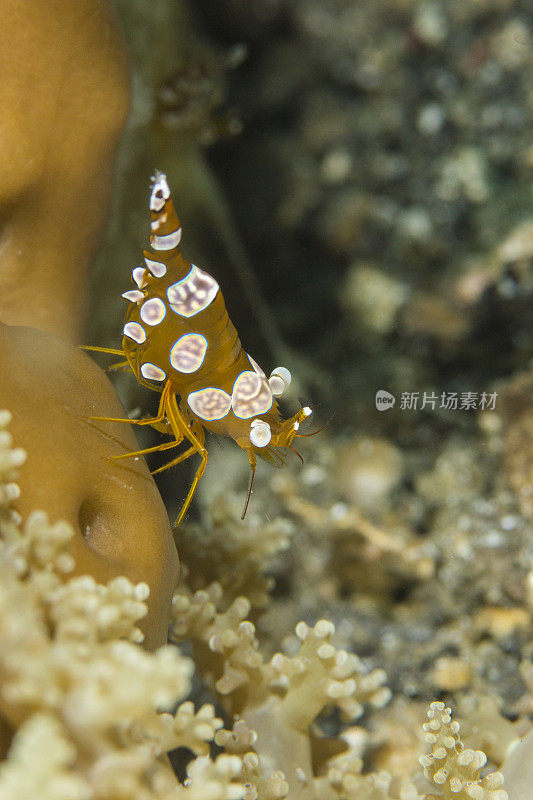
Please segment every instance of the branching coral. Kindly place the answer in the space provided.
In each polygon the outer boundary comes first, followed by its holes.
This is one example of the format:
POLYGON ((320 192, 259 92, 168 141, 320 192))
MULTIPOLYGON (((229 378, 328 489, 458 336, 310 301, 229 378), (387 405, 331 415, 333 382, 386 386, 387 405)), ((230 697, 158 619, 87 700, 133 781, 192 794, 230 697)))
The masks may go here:
POLYGON ((33 715, 21 728, 11 748, 9 759, 0 768, 0 800, 11 800, 15 797, 23 798, 38 797, 42 800, 88 800, 91 796, 91 786, 74 768, 76 749, 70 741, 66 730, 54 715, 46 713, 33 715))
POLYGON ((232 730, 219 730, 215 737, 215 742, 220 746, 224 747, 227 752, 237 754, 242 757, 242 773, 246 791, 244 800, 256 800, 260 798, 264 800, 279 800, 288 796, 289 788, 284 775, 281 771, 273 771, 267 778, 261 767, 261 763, 258 756, 254 749, 258 737, 255 731, 250 728, 243 719, 238 719, 235 723, 232 730))
POLYGON ((8 536, 14 536, 16 529, 16 524, 19 520, 10 503, 20 495, 20 490, 15 481, 18 476, 18 468, 25 462, 26 454, 22 448, 12 448, 12 438, 7 428, 11 420, 11 413, 3 409, 0 413, 0 518, 2 525, 2 534, 8 536))
POLYGON ((319 620, 312 629, 302 622, 296 627, 296 633, 301 643, 300 652, 292 659, 276 653, 271 662, 284 693, 285 715, 297 729, 305 728, 327 705, 337 705, 345 721, 355 719, 363 713, 363 704, 368 703, 377 709, 390 700, 390 690, 384 686, 385 673, 378 669, 366 674, 363 665, 356 655, 335 648, 330 640, 336 629, 328 620, 319 620))
MULTIPOLYGON (((77 576, 68 543, 75 532, 64 522, 50 523, 43 512, 32 512, 24 524, 11 505, 18 495, 17 474, 26 454, 14 447, 7 429, 11 415, 0 411, 0 713, 13 734, 8 756, 0 766, 0 800, 38 797, 47 800, 247 800, 433 800, 437 795, 421 795, 415 783, 384 772, 365 772, 362 752, 349 735, 332 750, 322 741, 322 757, 318 757, 316 719, 325 708, 336 707, 346 721, 360 716, 365 705, 381 708, 390 697, 382 670, 367 671, 359 658, 333 645, 334 624, 320 619, 312 628, 302 621, 295 627, 299 649, 290 656, 277 653, 267 660, 261 652, 254 625, 247 619, 252 604, 242 595, 227 605, 228 595, 216 581, 205 590, 177 594, 174 599, 172 637, 190 637, 198 671, 234 719, 233 729, 226 729, 210 703, 196 709, 187 699, 193 664, 170 644, 150 654, 139 646, 142 634, 137 624, 146 612, 147 585, 116 576, 103 585, 90 576, 77 576), (180 746, 193 753, 184 783, 179 783, 164 754, 180 746), (213 742, 226 751, 214 758, 210 753, 213 742)), ((426 776, 444 800, 507 800, 500 772, 480 776, 487 759, 483 752, 464 748, 459 737, 459 726, 443 703, 432 703, 424 728, 432 752, 420 758, 426 776)))
POLYGON ((325 777, 317 781, 320 790, 319 795, 322 800, 393 800, 420 800, 421 796, 412 782, 404 781, 400 784, 387 772, 374 772, 367 774, 362 774, 362 760, 349 751, 331 760, 325 777))
POLYGON ((222 587, 226 602, 231 602, 239 596, 245 596, 251 603, 253 609, 263 609, 267 604, 272 580, 264 574, 268 562, 277 554, 288 549, 294 526, 289 520, 279 517, 265 523, 250 510, 245 520, 240 519, 242 512, 242 499, 230 493, 219 494, 209 505, 201 524, 190 524, 184 527, 180 536, 180 556, 185 565, 194 565, 194 569, 189 567, 186 584, 193 591, 205 589, 215 581, 222 587))
POLYGON ((190 598, 179 593, 175 595, 173 606, 173 635, 176 640, 188 635, 205 659, 205 674, 219 694, 227 698, 229 710, 239 714, 245 706, 257 706, 270 698, 274 691, 282 706, 288 724, 299 730, 305 730, 322 710, 327 705, 338 705, 346 719, 352 719, 362 714, 362 703, 369 702, 377 708, 386 703, 391 693, 383 686, 385 675, 380 669, 365 675, 363 665, 356 656, 335 648, 330 641, 336 627, 325 619, 320 621, 311 629, 302 621, 295 630, 301 644, 300 653, 292 659, 277 652, 268 663, 260 653, 254 625, 245 619, 250 610, 250 602, 244 597, 237 598, 225 612, 217 611, 217 605, 222 597, 221 587, 215 583, 206 591, 198 591, 190 598))
MULTIPOLYGON (((142 582, 150 586, 150 596, 145 601, 149 612, 138 624, 145 635, 145 647, 154 648, 166 642, 169 609, 178 574, 178 559, 166 512, 161 497, 144 461, 115 462, 112 457, 139 447, 131 426, 117 423, 96 425, 85 419, 93 413, 120 418, 124 411, 107 376, 84 352, 48 334, 25 327, 8 327, 0 323, 0 360, 6 380, 0 380, 0 408, 14 409, 9 431, 29 456, 19 479, 20 496, 12 498, 12 505, 26 522, 35 519, 32 531, 27 530, 23 539, 15 537, 19 548, 30 547, 28 537, 42 537, 38 547, 43 563, 50 563, 49 543, 57 536, 66 536, 68 543, 61 551, 74 557, 76 575, 90 574, 103 585, 113 578, 124 575, 135 584, 142 582), (42 517, 33 517, 35 509, 43 509, 55 523, 45 529, 42 517)), ((40 579, 46 574, 40 569, 40 579)))
MULTIPOLYGON (((366 673, 357 656, 335 648, 331 641, 335 629, 332 623, 322 619, 311 628, 301 621, 296 629, 301 651, 291 658, 277 652, 268 662, 261 654, 254 625, 246 619, 250 609, 250 602, 244 597, 236 598, 226 611, 217 610, 224 595, 220 585, 214 583, 205 591, 198 591, 192 597, 177 593, 173 606, 173 635, 177 640, 187 635, 192 640, 196 662, 203 677, 215 690, 227 710, 243 720, 255 732, 247 734, 247 742, 259 755, 250 756, 245 763, 249 782, 254 788, 250 797, 271 798, 285 796, 274 793, 273 784, 280 793, 287 782, 291 798, 311 798, 315 796, 313 784, 314 773, 311 761, 310 727, 324 708, 336 705, 347 720, 362 714, 364 703, 379 707, 388 701, 391 692, 383 686, 385 677, 381 669, 366 673), (262 791, 258 786, 268 778, 262 791)), ((238 744, 243 734, 243 727, 233 729, 238 744)), ((226 735, 218 733, 217 742, 228 742, 226 735)))
POLYGON ((498 772, 490 773, 481 778, 480 773, 487 761, 486 755, 481 751, 464 748, 459 735, 460 723, 452 720, 451 709, 446 707, 443 702, 433 702, 428 711, 429 722, 424 725, 426 743, 431 745, 431 753, 421 756, 420 761, 427 779, 438 788, 440 796, 447 800, 507 800, 507 792, 501 788, 503 784, 503 775, 498 772))
POLYGON ((171 646, 160 647, 155 653, 146 652, 137 644, 142 637, 136 623, 146 613, 147 585, 119 577, 100 585, 90 576, 70 576, 75 564, 67 548, 74 531, 65 523, 50 524, 43 512, 32 513, 24 525, 9 505, 18 494, 15 481, 25 453, 15 448, 6 429, 11 415, 0 411, 0 679, 2 684, 0 711, 14 733, 8 757, 0 767, 0 799, 40 796, 41 800, 115 800, 134 797, 138 800, 165 800, 169 798, 232 800, 243 796, 240 757, 223 755, 214 760, 207 756, 209 743, 222 723, 208 704, 195 713, 190 703, 181 703, 174 715, 160 712, 187 696, 192 663, 171 646), (167 750, 184 744, 200 757, 190 763, 187 786, 179 784, 164 757, 167 750))
POLYGON ((140 740, 144 737, 148 736, 154 739, 166 751, 179 747, 186 747, 197 755, 209 755, 209 743, 213 741, 217 732, 223 725, 222 719, 216 717, 213 704, 206 703, 196 712, 192 702, 186 701, 181 704, 174 714, 162 713, 144 723, 136 733, 140 740))
POLYGON ((0 442, 1 495, 0 520, 0 674, 3 686, 0 709, 15 733, 10 753, 0 770, 0 798, 38 793, 46 800, 139 798, 148 800, 171 797, 208 800, 315 798, 309 727, 324 707, 336 704, 348 718, 361 714, 363 701, 379 706, 389 699, 381 670, 366 675, 358 659, 332 646, 333 624, 321 620, 312 629, 301 622, 297 629, 301 652, 291 658, 277 654, 267 662, 260 652, 253 624, 247 620, 251 602, 238 596, 224 612, 219 609, 225 593, 216 582, 205 591, 177 596, 174 605, 174 636, 191 636, 204 677, 211 683, 229 710, 241 715, 232 731, 225 731, 211 704, 195 710, 191 702, 182 702, 174 714, 162 712, 187 695, 192 664, 173 647, 163 647, 151 655, 137 646, 142 636, 136 622, 145 614, 148 587, 119 576, 102 585, 90 576, 71 575, 75 565, 68 546, 74 531, 65 522, 50 523, 43 512, 33 512, 23 525, 9 505, 18 493, 15 481, 25 453, 14 448, 6 428, 10 415, 2 414, 0 442), (189 777, 184 786, 178 783, 163 756, 168 750, 183 746, 196 756, 187 768, 189 777), (36 746, 43 755, 29 775, 22 767, 28 752, 36 746), (214 738, 229 751, 212 760, 208 748, 214 738))

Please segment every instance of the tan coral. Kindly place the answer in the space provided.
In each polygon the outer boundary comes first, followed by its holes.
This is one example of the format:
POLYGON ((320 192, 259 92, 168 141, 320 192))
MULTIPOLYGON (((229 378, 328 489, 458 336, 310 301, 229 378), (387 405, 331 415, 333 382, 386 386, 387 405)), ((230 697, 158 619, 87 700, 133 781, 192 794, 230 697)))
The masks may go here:
POLYGON ((430 722, 424 723, 425 738, 431 749, 430 753, 419 758, 427 779, 438 789, 439 795, 448 800, 507 800, 507 792, 501 788, 503 784, 503 775, 496 771, 481 778, 480 773, 487 761, 486 755, 481 751, 464 748, 459 735, 460 727, 458 721, 452 721, 451 710, 441 702, 432 702, 427 715, 430 722))
POLYGON ((69 740, 67 731, 54 714, 42 713, 33 716, 21 727, 16 736, 11 750, 9 759, 0 766, 0 800, 11 800, 15 797, 38 797, 42 800, 88 800, 93 795, 89 782, 75 770, 76 749, 69 740))
POLYGON ((242 521, 242 499, 227 492, 215 496, 203 515, 201 524, 186 524, 180 534, 180 553, 189 570, 187 585, 194 591, 204 589, 215 581, 221 586, 228 604, 240 595, 247 597, 255 610, 267 606, 272 579, 263 574, 274 556, 288 549, 294 528, 289 520, 278 517, 266 523, 251 512, 242 521))
MULTIPOLYGON (((0 382, 0 406, 12 409, 11 435, 27 450, 27 462, 18 480, 21 489, 11 500, 11 515, 15 512, 30 525, 35 518, 35 536, 42 530, 42 541, 32 543, 46 562, 48 542, 62 534, 60 520, 67 521, 76 534, 68 540, 68 551, 75 560, 77 574, 90 574, 103 585, 116 576, 125 575, 134 583, 145 582, 151 589, 146 602, 149 612, 140 622, 147 647, 154 647, 166 641, 169 608, 178 573, 178 559, 164 505, 144 460, 125 462, 110 461, 112 457, 139 448, 130 425, 114 423, 95 425, 86 418, 97 413, 113 417, 126 416, 111 384, 101 369, 80 350, 50 335, 32 329, 8 327, 0 323, 0 346, 3 367, 10 380, 0 382), (36 508, 47 513, 50 524, 31 516, 36 508)), ((13 447, 9 458, 20 466, 21 450, 13 447)), ((26 548, 33 534, 28 530, 23 542, 26 548)))
POLYGON ((199 757, 189 764, 187 770, 189 777, 183 795, 183 800, 238 800, 245 797, 245 789, 240 780, 242 765, 241 759, 237 756, 222 754, 214 761, 207 757, 199 757))
MULTIPOLYGON (((21 462, 9 436, 0 436, 0 668, 1 691, 0 711, 16 732, 8 757, 0 770, 0 798, 35 796, 57 800, 75 800, 135 797, 144 800, 197 797, 234 800, 243 796, 245 790, 239 779, 242 766, 240 758, 224 756, 214 761, 205 756, 189 765, 191 786, 181 787, 163 757, 167 748, 183 744, 203 754, 221 723, 209 705, 194 713, 189 703, 181 704, 174 716, 159 713, 187 695, 192 664, 170 645, 150 653, 139 647, 138 619, 146 612, 147 585, 134 585, 125 577, 114 578, 106 585, 100 585, 90 576, 67 576, 73 568, 72 557, 65 561, 65 551, 74 532, 66 523, 49 524, 45 515, 35 512, 24 527, 9 514, 12 491, 4 491, 16 476, 16 467, 21 462)), ((0 423, 5 429, 10 415, 1 412, 0 423)))
POLYGON ((461 729, 462 737, 469 747, 484 750, 490 762, 499 765, 503 763, 506 758, 529 728, 530 724, 526 717, 512 722, 504 715, 505 706, 490 695, 474 695, 467 693, 459 700, 458 708, 462 718, 461 729))
POLYGON ((149 738, 157 742, 159 747, 166 751, 181 747, 185 747, 197 755, 209 755, 209 743, 216 739, 216 734, 222 726, 222 719, 216 717, 213 705, 208 703, 204 704, 196 711, 192 702, 186 701, 179 705, 174 715, 167 713, 163 713, 143 721, 141 725, 133 732, 134 738, 144 739, 149 738))
POLYGON ((299 653, 292 658, 277 653, 267 663, 260 651, 253 624, 245 618, 251 607, 246 598, 237 598, 225 612, 218 611, 217 607, 223 596, 222 588, 214 583, 207 591, 197 592, 191 597, 181 594, 175 595, 173 607, 173 637, 189 636, 192 641, 196 662, 204 679, 215 689, 227 710, 238 715, 258 735, 253 747, 258 758, 257 774, 271 786, 274 775, 281 771, 290 789, 291 800, 314 797, 310 744, 310 726, 323 709, 329 706, 338 706, 345 718, 350 719, 362 713, 364 703, 380 707, 388 701, 391 692, 383 686, 385 676, 381 669, 366 673, 357 657, 335 647, 330 641, 335 629, 331 622, 320 620, 312 629, 302 622, 295 629, 301 644, 299 653))
POLYGON ((396 781, 387 771, 378 771, 367 774, 362 773, 362 760, 349 751, 330 760, 326 776, 316 779, 315 784, 318 796, 323 800, 422 800, 422 796, 417 790, 414 784, 409 781, 396 781))
POLYGON ((289 789, 284 773, 279 770, 271 771, 268 761, 260 758, 255 750, 258 737, 256 732, 250 728, 244 719, 236 718, 232 730, 223 729, 217 732, 215 739, 216 744, 225 748, 226 752, 240 755, 242 759, 242 778, 245 788, 245 800, 281 800, 288 795, 289 789))
POLYGON ((224 748, 226 752, 230 753, 241 754, 248 752, 253 748, 257 740, 257 733, 247 725, 244 719, 237 717, 231 730, 222 729, 217 732, 214 738, 215 743, 224 748))
POLYGON ((14 448, 12 437, 8 430, 12 417, 11 413, 5 409, 0 411, 0 522, 5 536, 17 538, 17 522, 20 522, 20 516, 13 508, 13 503, 20 495, 20 488, 16 481, 19 475, 19 468, 25 463, 27 456, 26 452, 21 448, 14 448))
POLYGON ((296 628, 296 633, 301 642, 300 653, 291 659, 279 654, 273 656, 271 663, 277 675, 272 684, 280 684, 285 695, 283 699, 284 715, 289 725, 299 730, 307 728, 322 709, 330 705, 338 706, 345 721, 355 719, 363 713, 363 704, 368 703, 377 708, 386 704, 391 696, 390 690, 384 686, 385 674, 381 669, 366 673, 357 655, 335 648, 330 639, 335 631, 335 626, 327 620, 319 620, 312 629, 301 621, 296 628))
POLYGON ((30 325, 75 341, 79 339, 87 313, 88 299, 87 269, 99 241, 109 203, 113 155, 126 118, 129 101, 129 85, 124 48, 110 3, 106 0, 52 0, 37 4, 28 0, 8 0, 0 33, 0 103, 4 113, 0 137, 0 213, 3 223, 3 244, 0 260, 0 320, 11 325, 30 325))

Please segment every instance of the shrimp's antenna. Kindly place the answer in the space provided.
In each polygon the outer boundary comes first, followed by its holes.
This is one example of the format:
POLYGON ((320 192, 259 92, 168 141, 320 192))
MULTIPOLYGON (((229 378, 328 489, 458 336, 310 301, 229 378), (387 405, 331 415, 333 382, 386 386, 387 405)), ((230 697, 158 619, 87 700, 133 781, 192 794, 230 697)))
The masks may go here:
POLYGON ((301 462, 302 466, 305 464, 304 460, 301 454, 291 445, 289 445, 289 449, 297 455, 301 462))
POLYGON ((246 499, 242 515, 240 520, 244 520, 248 507, 252 491, 256 467, 256 463, 251 464, 249 485, 246 499))
POLYGON ((302 438, 307 438, 315 435, 319 433, 325 429, 329 424, 331 420, 331 417, 330 419, 326 421, 326 423, 316 430, 310 433, 305 433, 303 434, 299 433, 295 433, 295 437, 302 438))

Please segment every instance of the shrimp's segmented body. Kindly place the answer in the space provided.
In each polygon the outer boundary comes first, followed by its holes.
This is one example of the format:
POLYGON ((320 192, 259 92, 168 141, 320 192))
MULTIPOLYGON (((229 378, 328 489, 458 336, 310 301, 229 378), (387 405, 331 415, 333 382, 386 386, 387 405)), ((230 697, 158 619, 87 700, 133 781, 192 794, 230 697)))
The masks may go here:
POLYGON ((205 430, 232 438, 248 454, 251 470, 251 479, 243 517, 249 500, 257 455, 277 465, 281 460, 278 448, 290 448, 300 424, 312 411, 304 407, 288 420, 282 419, 276 399, 291 381, 289 370, 282 367, 275 369, 268 378, 256 362, 243 349, 236 330, 228 315, 220 287, 213 276, 185 259, 180 250, 182 232, 165 175, 159 172, 154 176, 150 199, 151 223, 150 249, 143 251, 144 265, 133 270, 132 278, 136 288, 122 294, 129 303, 124 327, 122 347, 128 363, 139 382, 161 392, 158 415, 141 422, 173 435, 174 441, 148 450, 163 450, 187 440, 190 446, 182 454, 155 472, 175 465, 197 452, 202 459, 177 521, 178 526, 187 511, 206 464, 205 430))

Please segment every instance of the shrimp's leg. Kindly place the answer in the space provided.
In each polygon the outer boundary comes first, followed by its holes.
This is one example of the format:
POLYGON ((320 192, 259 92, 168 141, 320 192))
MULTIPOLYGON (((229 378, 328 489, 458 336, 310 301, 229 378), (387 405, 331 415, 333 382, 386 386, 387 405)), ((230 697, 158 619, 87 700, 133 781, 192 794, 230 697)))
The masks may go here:
POLYGON ((82 418, 89 421, 99 421, 119 423, 124 423, 142 426, 151 425, 158 422, 163 421, 158 417, 151 417, 145 418, 141 420, 137 420, 125 418, 112 418, 96 416, 88 416, 82 418))
MULTIPOLYGON (((157 415, 154 417, 150 417, 140 420, 135 420, 124 418, 112 418, 96 416, 92 416, 84 417, 85 420, 94 421, 115 422, 119 423, 132 424, 141 426, 154 425, 164 421, 166 416, 166 412, 165 408, 168 396, 170 394, 171 382, 167 380, 160 399, 157 415)), ((179 440, 179 441, 183 441, 183 435, 179 440)))
POLYGON ((122 350, 97 346, 79 345, 79 349, 90 351, 107 353, 117 355, 124 356, 124 351, 122 350))
POLYGON ((182 439, 169 442, 165 442, 155 446, 150 447, 140 450, 114 456, 109 458, 109 460, 118 460, 148 454, 148 453, 159 452, 171 449, 179 445, 183 439, 183 436, 182 439))
POLYGON ((158 474, 184 461, 192 455, 197 452, 197 448, 194 445, 187 450, 175 459, 160 467, 150 473, 154 475, 158 474))
MULTIPOLYGON (((169 393, 166 405, 166 416, 176 437, 180 433, 190 441, 192 446, 192 450, 198 453, 202 459, 201 463, 198 468, 186 498, 175 523, 176 528, 180 525, 189 507, 199 482, 205 470, 207 462, 208 452, 204 445, 204 442, 198 438, 187 424, 180 411, 174 394, 169 393)), ((203 428, 202 433, 203 439, 203 428)))
POLYGON ((125 361, 118 362, 109 366, 104 369, 104 372, 108 373, 114 371, 122 369, 130 368, 129 362, 127 360, 123 360, 125 361))

